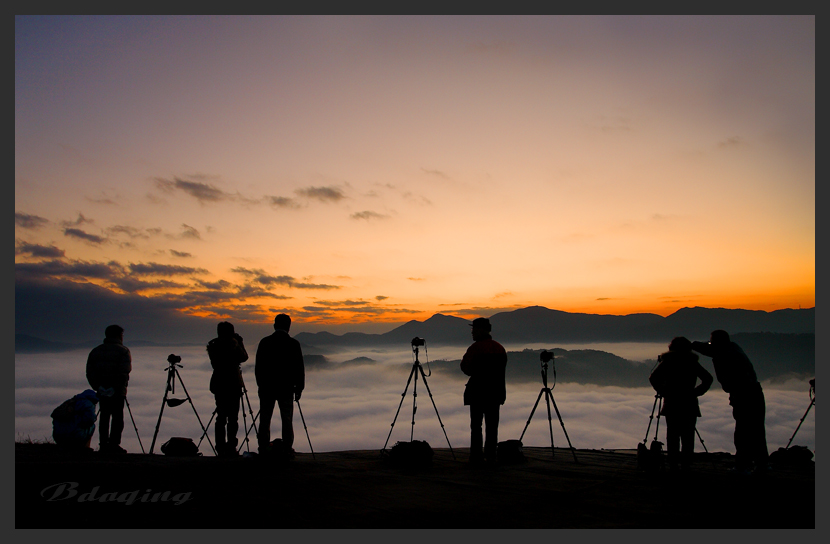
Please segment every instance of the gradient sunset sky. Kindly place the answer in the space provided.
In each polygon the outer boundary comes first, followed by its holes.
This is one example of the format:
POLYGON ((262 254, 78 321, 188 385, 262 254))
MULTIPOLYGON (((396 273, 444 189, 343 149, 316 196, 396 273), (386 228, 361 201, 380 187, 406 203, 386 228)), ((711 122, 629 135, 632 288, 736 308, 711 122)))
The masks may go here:
POLYGON ((42 17, 15 17, 15 236, 16 304, 59 306, 62 294, 84 289, 87 296, 124 301, 176 315, 193 315, 244 323, 272 323, 274 312, 287 311, 295 319, 293 330, 366 330, 441 313, 470 317, 534 305, 572 312, 669 314, 687 305, 771 310, 815 306, 815 17, 466 16, 42 17))

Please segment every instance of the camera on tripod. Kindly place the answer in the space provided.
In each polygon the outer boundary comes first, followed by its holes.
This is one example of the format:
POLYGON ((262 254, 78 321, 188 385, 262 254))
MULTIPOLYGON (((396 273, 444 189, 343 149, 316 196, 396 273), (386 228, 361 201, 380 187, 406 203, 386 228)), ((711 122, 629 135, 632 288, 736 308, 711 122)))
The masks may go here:
POLYGON ((540 361, 543 363, 547 363, 553 360, 554 356, 553 352, 545 350, 543 350, 540 355, 540 361))
POLYGON ((419 346, 424 346, 426 341, 422 338, 418 337, 414 337, 411 341, 411 345, 414 347, 419 346))
POLYGON ((167 359, 168 363, 175 364, 180 363, 182 359, 181 356, 178 356, 174 354, 170 354, 167 359))

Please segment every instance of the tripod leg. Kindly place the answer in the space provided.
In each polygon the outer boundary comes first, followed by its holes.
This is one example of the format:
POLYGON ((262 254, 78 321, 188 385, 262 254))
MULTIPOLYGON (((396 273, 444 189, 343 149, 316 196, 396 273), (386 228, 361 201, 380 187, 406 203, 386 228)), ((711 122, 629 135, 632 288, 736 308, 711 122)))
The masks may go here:
POLYGON ((711 458, 703 440, 702 437, 696 427, 695 428, 695 432, 705 452, 710 459, 712 463, 712 468, 717 468, 715 466, 714 459, 711 458))
POLYGON ((310 438, 306 424, 304 418, 299 401, 300 400, 296 400, 299 414, 300 414, 302 423, 305 430, 313 458, 313 459, 317 459, 315 457, 313 448, 311 443, 310 438))
POLYGON ((128 402, 126 396, 125 398, 125 402, 133 424, 136 432, 137 438, 141 447, 142 451, 142 453, 146 453, 141 442, 136 423, 130 408, 129 402, 128 402))
POLYGON ((200 438, 198 443, 197 444, 197 448, 198 448, 207 434, 214 417, 218 414, 217 413, 218 408, 215 408, 207 425, 207 428, 203 430, 203 434, 200 438))
POLYGON ((165 393, 163 397, 161 408, 155 429, 149 453, 152 454, 162 418, 163 411, 167 401, 168 394, 171 389, 171 383, 172 373, 173 369, 168 369, 168 376, 166 386, 165 393))
POLYGON ((649 424, 647 428, 646 434, 644 439, 643 444, 646 444, 647 442, 651 424, 654 418, 654 416, 655 410, 657 406, 658 400, 660 397, 659 395, 655 395, 655 398, 651 414, 649 418, 649 424))
MULTIPOLYGON (((253 414, 252 423, 252 424, 250 428, 246 428, 246 432, 245 434, 244 441, 248 441, 249 439, 249 434, 252 429, 255 433, 255 437, 258 436, 258 430, 256 429, 255 422, 259 415, 259 410, 254 416, 253 414)), ((238 450, 239 452, 241 449, 241 444, 238 450)), ((250 409, 250 405, 249 403, 249 407, 250 409)))
POLYGON ((813 399, 807 410, 804 415, 801 419, 798 425, 793 434, 789 440, 785 450, 789 448, 791 443, 803 422, 806 418, 810 410, 815 403, 815 399, 813 399))
POLYGON ((217 452, 209 436, 207 436, 207 430, 204 425, 203 425, 190 396, 185 386, 183 381, 180 376, 177 369, 174 369, 184 391, 188 401, 190 404, 195 414, 200 425, 204 432, 205 436, 206 436, 215 456, 217 452))
POLYGON ((552 393, 548 389, 548 394, 553 405, 560 423, 573 455, 575 462, 579 463, 575 453, 575 450, 571 443, 566 430, 560 413, 553 397, 552 393))
POLYGON ((547 411, 547 416, 549 424, 550 439, 552 456, 555 456, 554 449, 554 444, 552 428, 552 422, 550 404, 550 400, 552 399, 552 395, 549 388, 544 389, 547 411))
POLYGON ((415 373, 416 366, 414 364, 413 366, 406 384, 404 391, 401 396, 401 400, 392 423, 390 430, 383 448, 381 451, 385 451, 392 433, 395 423, 400 411, 403 402, 405 398, 406 392, 412 379, 412 377, 415 373))
POLYGON ((445 427, 441 419, 439 414, 432 394, 427 382, 423 369, 419 365, 419 369, 430 398, 434 407, 438 420, 446 439, 452 455, 455 461, 455 456, 446 432, 445 427))
POLYGON ((413 386, 413 405, 411 425, 411 430, 410 441, 414 441, 414 435, 415 417, 417 409, 417 388, 418 374, 416 371, 415 375, 415 380, 413 386))
POLYGON ((545 390, 544 388, 540 391, 526 424, 522 433, 519 440, 520 441, 522 440, 528 427, 531 420, 537 408, 539 402, 545 390))

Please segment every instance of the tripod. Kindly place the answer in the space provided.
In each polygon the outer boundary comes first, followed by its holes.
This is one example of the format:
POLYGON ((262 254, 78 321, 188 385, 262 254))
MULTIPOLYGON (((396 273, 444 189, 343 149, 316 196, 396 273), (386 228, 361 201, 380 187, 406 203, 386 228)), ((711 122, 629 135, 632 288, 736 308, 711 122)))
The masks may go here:
POLYGON ((390 431, 383 448, 380 452, 385 452, 395 424, 408 389, 414 375, 415 381, 413 387, 413 407, 411 425, 410 441, 412 441, 414 436, 415 415, 417 410, 417 386, 418 374, 420 374, 426 387, 436 413, 440 425, 443 431, 454 460, 455 457, 445 429, 435 404, 433 396, 427 382, 426 377, 418 357, 419 350, 418 346, 426 344, 423 339, 416 337, 411 342, 414 355, 414 360, 413 365, 394 419, 391 425, 390 431))
POLYGON ((815 378, 810 381, 810 393, 811 402, 800 421, 798 425, 793 434, 789 440, 785 450, 789 448, 796 434, 800 428, 804 420, 807 416, 810 410, 815 404, 815 378))
MULTIPOLYGON (((548 385, 547 377, 548 361, 553 361, 553 352, 544 351, 540 354, 542 367, 541 372, 543 386, 540 391, 521 436, 519 440, 521 442, 524 435, 544 393, 547 409, 547 417, 549 424, 552 456, 555 456, 554 451, 554 445, 552 428, 551 407, 551 403, 553 406, 571 450, 575 461, 579 463, 575 454, 575 450, 571 444, 560 413, 553 397, 551 389, 548 385)), ((555 367, 554 369, 554 377, 555 375, 555 367)))
MULTIPOLYGON (((662 410, 662 401, 663 397, 659 394, 656 394, 651 414, 649 418, 649 423, 643 443, 644 446, 647 441, 651 423, 654 417, 655 409, 657 410, 657 420, 654 438, 653 439, 653 443, 661 444, 657 439, 659 428, 659 423, 660 413, 662 410), (658 400, 659 402, 659 409, 658 406, 658 400)), ((699 440, 707 456, 709 456, 709 452, 705 445, 705 443, 696 427, 695 428, 695 433, 699 440)), ((710 458, 714 469, 715 467, 714 460, 710 458)))
MULTIPOLYGON (((154 434, 149 453, 152 454, 162 417, 165 405, 172 407, 179 406, 185 402, 189 402, 199 422, 200 426, 206 434, 207 432, 199 417, 191 398, 177 369, 183 367, 180 363, 182 357, 170 354, 167 360, 169 364, 165 370, 167 371, 167 383, 158 420, 156 425, 154 434), (186 399, 168 398, 169 393, 175 394, 175 383, 177 377, 186 396, 186 399)), ((208 436, 208 441, 215 455, 216 451, 208 436)))
MULTIPOLYGON (((242 375, 240 369, 239 377, 241 386, 240 401, 242 405, 243 424, 243 428, 248 429, 245 409, 245 405, 247 402, 248 411, 252 418, 252 428, 256 434, 255 419, 242 375)), ((210 419, 196 447, 198 447, 207 434, 214 417, 217 415, 218 407, 214 409, 210 419)), ((248 453, 250 451, 248 433, 247 431, 242 442, 246 445, 248 453)), ((237 450, 237 454, 242 448, 243 444, 240 444, 237 450)))

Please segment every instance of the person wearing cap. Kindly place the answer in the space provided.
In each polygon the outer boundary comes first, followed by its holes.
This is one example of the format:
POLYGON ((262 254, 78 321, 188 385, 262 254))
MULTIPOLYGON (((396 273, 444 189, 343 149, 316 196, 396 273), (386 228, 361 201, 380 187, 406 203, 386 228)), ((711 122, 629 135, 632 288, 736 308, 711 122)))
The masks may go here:
POLYGON ((474 343, 468 348, 461 361, 460 368, 469 378, 463 395, 464 405, 469 405, 471 422, 470 463, 479 463, 485 460, 490 463, 495 463, 497 458, 499 411, 506 398, 505 374, 507 359, 506 352, 502 345, 492 339, 490 321, 486 318, 477 318, 471 324, 474 343), (486 427, 486 441, 482 436, 482 420, 486 427))
POLYGON ((120 445, 124 423, 123 411, 127 392, 127 387, 131 370, 131 352, 123 343, 124 329, 118 325, 110 325, 105 330, 105 338, 103 343, 93 349, 89 354, 86 367, 86 376, 89 384, 96 392, 100 401, 99 452, 108 453, 127 453, 120 445))
POLYGON ((710 342, 692 342, 691 349, 706 356, 711 357, 717 379, 725 392, 729 393, 729 403, 732 407, 735 422, 734 439, 736 464, 734 470, 742 475, 754 471, 759 474, 768 468, 768 451, 765 433, 765 396, 751 362, 740 346, 731 340, 729 334, 723 330, 714 330, 710 336, 710 342))
POLYGON ((293 424, 293 401, 299 401, 304 388, 304 362, 300 343, 288 334, 292 320, 286 313, 275 316, 274 325, 275 332, 261 340, 256 351, 255 372, 260 404, 260 419, 258 433, 258 448, 260 454, 274 453, 292 456, 294 439, 293 424), (282 425, 282 444, 285 452, 272 452, 270 448, 270 425, 275 405, 279 407, 282 425))
POLYGON ((212 339, 206 347, 213 370, 209 384, 209 390, 214 394, 216 407, 215 438, 217 454, 223 457, 232 457, 237 455, 238 416, 242 392, 241 364, 249 359, 241 336, 235 332, 234 326, 230 322, 224 321, 217 324, 217 338, 212 339))

